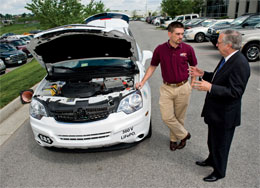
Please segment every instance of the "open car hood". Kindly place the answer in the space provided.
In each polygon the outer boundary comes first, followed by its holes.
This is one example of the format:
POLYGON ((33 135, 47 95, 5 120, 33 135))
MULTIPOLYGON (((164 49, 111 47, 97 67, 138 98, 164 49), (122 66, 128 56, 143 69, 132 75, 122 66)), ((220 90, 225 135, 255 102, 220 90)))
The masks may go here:
POLYGON ((84 24, 80 24, 76 25, 69 25, 56 28, 37 34, 33 40, 28 44, 28 49, 43 67, 45 67, 49 75, 51 72, 51 65, 66 61, 82 60, 87 59, 100 58, 98 59, 118 58, 131 59, 133 62, 136 61, 137 51, 136 53, 134 45, 136 45, 134 39, 130 36, 116 30, 110 30, 106 28, 101 28, 91 27, 84 24))

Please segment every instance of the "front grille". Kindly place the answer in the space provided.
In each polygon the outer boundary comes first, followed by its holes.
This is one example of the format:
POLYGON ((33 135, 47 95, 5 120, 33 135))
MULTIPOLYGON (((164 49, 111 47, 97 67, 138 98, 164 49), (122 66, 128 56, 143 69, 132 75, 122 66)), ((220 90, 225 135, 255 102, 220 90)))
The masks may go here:
POLYGON ((109 113, 107 108, 90 108, 84 109, 80 108, 76 111, 56 111, 52 112, 56 121, 69 122, 84 122, 100 120, 104 119, 108 117, 109 113))
POLYGON ((72 141, 80 141, 93 140, 102 139, 106 138, 110 136, 111 132, 104 132, 102 133, 89 134, 83 135, 58 135, 59 139, 62 140, 69 141, 67 140, 72 141))

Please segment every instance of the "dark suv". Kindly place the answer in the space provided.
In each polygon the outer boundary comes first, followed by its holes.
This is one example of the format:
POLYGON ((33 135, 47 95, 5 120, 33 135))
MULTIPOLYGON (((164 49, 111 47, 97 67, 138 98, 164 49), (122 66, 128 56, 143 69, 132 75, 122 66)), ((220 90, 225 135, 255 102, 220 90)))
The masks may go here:
POLYGON ((28 50, 26 44, 27 46, 26 42, 20 39, 13 39, 7 38, 0 41, 0 42, 4 44, 5 42, 5 44, 9 44, 15 47, 16 47, 17 50, 20 50, 24 52, 27 56, 28 57, 32 57, 31 53, 28 50))
POLYGON ((16 49, 14 46, 7 44, 0 43, 0 57, 4 62, 6 66, 15 64, 19 64, 26 63, 27 61, 27 57, 25 53, 21 51, 16 49))
POLYGON ((248 15, 243 15, 237 18, 233 21, 232 21, 230 25, 212 26, 214 27, 209 28, 207 32, 206 37, 207 38, 211 41, 215 47, 218 39, 219 33, 221 30, 228 29, 237 29, 248 28, 252 28, 259 23, 260 23, 260 14, 246 14, 248 15))

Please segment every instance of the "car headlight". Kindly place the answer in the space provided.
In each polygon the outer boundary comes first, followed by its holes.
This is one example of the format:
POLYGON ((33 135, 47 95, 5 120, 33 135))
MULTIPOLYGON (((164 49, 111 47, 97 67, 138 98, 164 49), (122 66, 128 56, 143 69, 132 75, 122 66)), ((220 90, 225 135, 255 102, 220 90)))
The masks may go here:
POLYGON ((138 90, 133 93, 127 96, 121 100, 118 108, 117 112, 121 112, 122 111, 127 114, 130 114, 142 108, 143 106, 143 102, 142 95, 140 91, 141 90, 138 90))
POLYGON ((5 59, 5 60, 9 60, 12 59, 8 57, 6 58, 5 59))
POLYGON ((30 107, 30 115, 35 118, 39 120, 44 116, 47 116, 47 113, 45 108, 43 104, 39 101, 33 98, 32 99, 30 107))

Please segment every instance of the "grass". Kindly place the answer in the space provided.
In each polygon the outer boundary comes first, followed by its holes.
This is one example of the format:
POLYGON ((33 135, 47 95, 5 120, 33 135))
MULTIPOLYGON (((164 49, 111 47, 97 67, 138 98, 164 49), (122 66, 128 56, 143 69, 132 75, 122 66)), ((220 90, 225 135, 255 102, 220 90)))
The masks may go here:
POLYGON ((40 24, 38 23, 29 23, 27 24, 15 24, 6 26, 2 26, 0 29, 0 35, 4 34, 5 33, 9 33, 9 32, 17 34, 22 34, 26 32, 28 32, 32 30, 36 30, 40 29, 40 24))
POLYGON ((34 60, 29 63, 25 64, 18 68, 8 73, 1 76, 0 79, 0 108, 2 108, 17 97, 19 96, 20 91, 25 90, 30 88, 40 81, 46 74, 46 70, 35 60, 34 60))

